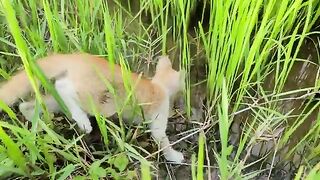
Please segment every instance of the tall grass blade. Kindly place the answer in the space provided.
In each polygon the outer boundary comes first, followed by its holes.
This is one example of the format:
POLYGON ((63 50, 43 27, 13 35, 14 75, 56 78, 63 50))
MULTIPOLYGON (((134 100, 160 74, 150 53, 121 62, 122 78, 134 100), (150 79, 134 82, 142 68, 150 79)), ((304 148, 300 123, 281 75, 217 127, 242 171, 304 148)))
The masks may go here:
POLYGON ((199 137, 198 146, 199 144, 198 152, 198 156, 197 173, 197 180, 203 180, 204 178, 203 172, 204 168, 204 160, 205 156, 204 153, 205 155, 204 149, 205 139, 206 141, 204 132, 200 132, 199 137))
POLYGON ((3 142, 7 149, 7 153, 9 158, 13 160, 16 165, 22 170, 24 171, 25 175, 29 176, 30 174, 29 170, 27 167, 27 161, 24 156, 24 155, 17 144, 10 138, 3 129, 1 125, 0 128, 0 138, 2 142, 3 142))

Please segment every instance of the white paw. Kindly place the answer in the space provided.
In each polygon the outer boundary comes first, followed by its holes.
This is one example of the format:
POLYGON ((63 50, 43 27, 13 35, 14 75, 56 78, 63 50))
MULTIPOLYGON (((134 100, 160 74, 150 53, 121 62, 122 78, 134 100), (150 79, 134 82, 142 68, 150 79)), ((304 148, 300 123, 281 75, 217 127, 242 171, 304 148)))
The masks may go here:
POLYGON ((87 122, 78 122, 77 124, 81 130, 82 130, 87 134, 89 134, 92 130, 93 129, 90 122, 89 123, 87 122))
POLYGON ((182 153, 177 151, 173 149, 170 150, 164 153, 165 158, 169 161, 171 161, 177 163, 182 163, 184 161, 184 157, 182 153))
POLYGON ((79 128, 87 134, 89 134, 92 130, 93 129, 91 125, 90 121, 86 116, 82 118, 75 119, 79 128))
POLYGON ((20 111, 23 115, 28 121, 32 121, 34 114, 34 107, 32 103, 25 102, 20 104, 19 105, 19 109, 20 111))

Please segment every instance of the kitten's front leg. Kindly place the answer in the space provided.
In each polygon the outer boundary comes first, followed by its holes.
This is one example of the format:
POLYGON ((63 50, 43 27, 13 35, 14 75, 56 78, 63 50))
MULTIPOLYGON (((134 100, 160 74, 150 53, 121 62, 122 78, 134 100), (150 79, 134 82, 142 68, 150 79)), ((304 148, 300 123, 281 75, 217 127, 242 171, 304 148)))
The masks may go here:
POLYGON ((165 132, 166 131, 167 123, 167 116, 160 113, 157 114, 151 123, 150 127, 152 135, 156 140, 156 141, 160 142, 160 149, 165 148, 163 151, 165 157, 168 161, 172 161, 178 163, 182 163, 184 159, 184 158, 182 153, 175 150, 171 147, 169 140, 165 132))
POLYGON ((88 135, 92 130, 92 127, 89 119, 87 116, 86 112, 83 111, 80 107, 78 103, 78 97, 76 92, 73 86, 71 81, 65 78, 66 79, 60 79, 55 82, 55 87, 57 91, 61 97, 63 99, 65 104, 69 110, 73 119, 75 120, 80 129, 84 130, 88 135))

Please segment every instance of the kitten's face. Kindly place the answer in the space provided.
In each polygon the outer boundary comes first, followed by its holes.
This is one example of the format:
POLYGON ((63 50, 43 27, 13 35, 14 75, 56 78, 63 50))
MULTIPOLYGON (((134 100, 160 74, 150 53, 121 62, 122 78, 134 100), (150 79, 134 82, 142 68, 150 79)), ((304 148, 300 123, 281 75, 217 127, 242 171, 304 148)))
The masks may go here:
POLYGON ((167 57, 169 56, 161 56, 160 58, 159 56, 159 61, 157 65, 156 72, 154 79, 155 80, 160 83, 168 89, 170 95, 173 95, 182 90, 183 90, 184 86, 185 72, 184 70, 177 71, 172 68, 172 65, 170 59, 167 57))

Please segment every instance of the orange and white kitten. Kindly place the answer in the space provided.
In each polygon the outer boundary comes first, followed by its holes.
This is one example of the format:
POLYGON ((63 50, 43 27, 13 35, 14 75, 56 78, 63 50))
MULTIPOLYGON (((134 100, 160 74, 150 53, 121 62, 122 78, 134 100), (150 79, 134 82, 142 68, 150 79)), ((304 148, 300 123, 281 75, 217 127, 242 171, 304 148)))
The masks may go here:
MULTIPOLYGON (((80 53, 78 54, 57 54, 46 57, 37 61, 38 65, 49 79, 55 79, 54 86, 70 112, 73 119, 81 129, 88 133, 92 132, 92 127, 87 115, 92 113, 89 99, 93 100, 96 107, 101 114, 108 117, 116 114, 116 104, 122 106, 127 95, 124 85, 122 71, 120 66, 114 65, 113 72, 107 60, 93 55, 80 53), (115 102, 114 94, 107 90, 105 80, 111 83, 117 95, 117 102, 115 102)), ((173 149, 166 134, 167 123, 169 114, 169 104, 170 98, 183 88, 184 76, 183 72, 172 69, 172 65, 168 56, 161 56, 157 65, 155 75, 151 80, 141 77, 135 73, 131 73, 131 81, 134 86, 134 97, 142 109, 146 120, 151 120, 150 129, 153 137, 160 143, 160 147, 164 148, 163 152, 166 159, 174 162, 181 163, 184 159, 183 154, 173 149)), ((21 71, 0 87, 0 99, 9 105, 11 105, 21 98, 25 97, 32 89, 27 77, 25 71, 21 71)), ((24 102, 19 105, 19 109, 28 120, 31 120, 34 114, 34 101, 24 102)), ((59 106, 53 97, 46 94, 43 98, 49 111, 52 112, 59 112, 59 106)))

